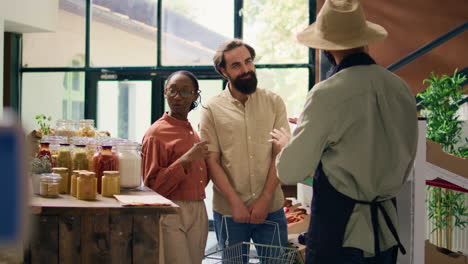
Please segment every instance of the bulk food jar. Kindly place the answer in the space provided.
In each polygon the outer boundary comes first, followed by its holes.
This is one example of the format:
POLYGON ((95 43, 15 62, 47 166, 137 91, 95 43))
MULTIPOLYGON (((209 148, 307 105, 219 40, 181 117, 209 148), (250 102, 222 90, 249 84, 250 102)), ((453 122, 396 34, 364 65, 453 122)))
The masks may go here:
POLYGON ((111 197, 115 194, 120 194, 120 181, 119 172, 117 171, 104 171, 103 173, 102 180, 102 184, 101 195, 104 197, 111 197))
POLYGON ((97 194, 97 183, 96 174, 92 172, 80 172, 80 174, 77 180, 77 199, 82 200, 96 200, 97 194))
POLYGON ((138 188, 141 184, 142 179, 141 168, 141 155, 139 151, 139 144, 132 142, 124 142, 117 146, 117 153, 119 160, 120 184, 122 188, 127 188, 131 189, 138 188))
POLYGON ((44 157, 48 159, 52 167, 52 156, 49 147, 50 143, 48 142, 41 142, 40 144, 40 148, 36 155, 37 158, 41 158, 44 157))
POLYGON ((75 121, 71 120, 57 120, 57 125, 55 134, 58 136, 64 136, 68 138, 69 139, 74 136, 75 136, 76 132, 75 125, 75 121))
POLYGON ((51 173, 47 174, 43 174, 40 179, 40 194, 42 197, 51 198, 55 198, 59 196, 59 185, 61 181, 61 176, 57 174, 51 173))
POLYGON ((73 171, 72 162, 72 157, 70 148, 70 144, 66 143, 61 143, 59 149, 55 164, 56 167, 61 167, 68 168, 68 172, 70 176, 72 169, 73 171))
POLYGON ((88 160, 88 170, 90 171, 94 171, 93 166, 93 157, 98 151, 98 146, 97 141, 93 139, 89 139, 86 145, 86 153, 88 160))
POLYGON ((60 144, 65 143, 67 143, 67 137, 59 136, 44 136, 42 139, 42 141, 51 143, 50 144, 49 147, 50 153, 51 151, 52 163, 52 167, 56 167, 56 161, 58 154, 60 146, 60 144))
POLYGON ((73 152, 73 156, 72 160, 73 170, 88 170, 89 168, 89 161, 88 161, 86 145, 75 145, 74 151, 73 152))
POLYGON ((79 177, 79 174, 83 171, 79 170, 74 170, 72 173, 71 179, 70 190, 70 195, 74 197, 76 197, 77 189, 77 181, 79 177))
POLYGON ((59 186, 59 193, 64 194, 68 194, 70 191, 70 179, 69 175, 68 168, 60 167, 56 167, 51 169, 54 174, 60 175, 61 179, 59 186))
POLYGON ((94 137, 95 135, 94 120, 90 119, 85 119, 87 120, 79 120, 79 122, 78 136, 83 137, 94 137))
POLYGON ((112 152, 112 146, 108 145, 103 145, 100 151, 96 153, 93 157, 93 170, 96 174, 97 180, 97 189, 100 194, 101 190, 101 180, 104 171, 117 171, 118 169, 119 164, 118 162, 118 158, 116 154, 112 152))

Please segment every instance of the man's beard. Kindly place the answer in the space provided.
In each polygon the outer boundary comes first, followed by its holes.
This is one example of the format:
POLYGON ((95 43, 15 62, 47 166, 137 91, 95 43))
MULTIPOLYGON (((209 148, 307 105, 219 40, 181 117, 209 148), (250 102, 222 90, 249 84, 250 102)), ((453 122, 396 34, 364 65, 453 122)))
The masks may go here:
POLYGON ((234 87, 239 91, 244 94, 251 94, 255 92, 256 90, 257 84, 257 80, 255 72, 251 71, 244 74, 240 75, 236 78, 232 80, 231 81, 234 87), (246 79, 241 79, 246 76, 250 76, 250 78, 246 79))

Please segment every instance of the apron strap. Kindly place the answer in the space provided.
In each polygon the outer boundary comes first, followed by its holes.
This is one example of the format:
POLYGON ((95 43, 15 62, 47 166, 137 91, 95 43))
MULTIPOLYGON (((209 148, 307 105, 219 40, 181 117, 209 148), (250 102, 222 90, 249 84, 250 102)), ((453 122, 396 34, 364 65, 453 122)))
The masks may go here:
MULTIPOLYGON (((374 235, 374 244, 375 256, 377 260, 380 256, 380 251, 379 230, 378 211, 381 211, 387 226, 395 239, 397 241, 397 245, 403 255, 407 253, 401 242, 399 238, 398 233, 389 216, 382 204, 385 201, 377 201, 377 196, 372 202, 362 201, 356 200, 356 203, 361 204, 370 205, 371 219, 374 235)), ((392 202, 396 208, 395 200, 392 198, 392 202)))

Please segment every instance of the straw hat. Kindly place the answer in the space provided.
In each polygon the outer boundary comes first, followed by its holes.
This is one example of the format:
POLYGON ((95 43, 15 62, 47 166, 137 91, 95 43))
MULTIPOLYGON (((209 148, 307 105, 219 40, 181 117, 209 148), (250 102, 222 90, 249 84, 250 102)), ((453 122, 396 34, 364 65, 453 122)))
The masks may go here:
POLYGON ((317 16, 316 22, 310 25, 304 30, 297 35, 297 40, 308 47, 326 50, 344 50, 369 45, 384 40, 387 35, 387 31, 381 26, 370 22, 366 20, 363 10, 360 4, 357 0, 326 0, 322 8, 317 16))

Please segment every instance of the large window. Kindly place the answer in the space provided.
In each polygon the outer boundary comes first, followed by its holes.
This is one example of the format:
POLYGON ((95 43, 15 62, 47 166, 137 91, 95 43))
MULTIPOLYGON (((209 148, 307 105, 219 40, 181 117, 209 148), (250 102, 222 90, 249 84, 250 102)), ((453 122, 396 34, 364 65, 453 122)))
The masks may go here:
POLYGON ((211 65, 214 53, 219 44, 233 38, 234 20, 234 0, 205 0, 201 1, 185 0, 162 0, 164 7, 162 11, 163 16, 162 25, 163 30, 162 39, 162 65, 211 65))
POLYGON ((157 32, 157 1, 139 0, 92 0, 91 13, 90 40, 90 64, 96 66, 156 66, 157 32))
POLYGON ((22 88, 22 106, 21 113, 23 124, 27 130, 31 130, 37 128, 35 118, 36 114, 44 114, 48 116, 52 116, 53 128, 57 119, 71 119, 78 120, 84 118, 84 72, 40 72, 38 73, 24 73, 22 77, 23 81, 22 88), (78 85, 81 88, 77 91, 71 88, 72 82, 68 76, 78 75, 80 81, 78 85))
MULTIPOLYGON (((36 126, 34 116, 41 113, 52 115, 53 120, 62 119, 96 119, 97 128, 110 131, 112 136, 140 140, 145 130, 166 111, 163 94, 164 81, 171 72, 182 69, 191 71, 199 78, 204 102, 224 88, 223 80, 212 68, 212 57, 220 44, 233 38, 242 38, 257 50, 256 64, 259 82, 259 86, 274 91, 285 100, 289 117, 297 117, 300 113, 308 91, 315 79, 313 54, 305 47, 294 42, 295 33, 306 27, 315 13, 315 0, 284 1, 280 0, 133 0, 59 0, 58 29, 54 32, 23 34, 22 83, 22 119, 28 129, 36 126)), ((200 107, 188 115, 192 124, 198 127, 200 107)))
POLYGON ((266 64, 279 63, 308 63, 308 49, 304 46, 294 41, 296 33, 301 31, 307 26, 309 21, 308 6, 308 0, 296 0, 292 1, 278 0, 245 0, 243 11, 244 16, 243 31, 245 41, 252 44, 256 49, 259 55, 258 63, 266 64))

